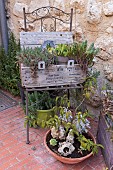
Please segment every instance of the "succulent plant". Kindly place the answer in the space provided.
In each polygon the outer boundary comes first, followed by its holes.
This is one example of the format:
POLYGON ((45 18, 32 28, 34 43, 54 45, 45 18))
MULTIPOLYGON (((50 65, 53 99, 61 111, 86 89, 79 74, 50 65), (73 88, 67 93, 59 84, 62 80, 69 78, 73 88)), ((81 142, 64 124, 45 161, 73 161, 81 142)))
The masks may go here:
POLYGON ((97 144, 91 139, 85 137, 85 134, 87 134, 90 127, 90 123, 88 119, 86 118, 90 116, 87 110, 83 114, 82 112, 72 113, 70 109, 69 111, 68 105, 69 107, 69 102, 68 97, 67 99, 65 95, 64 97, 57 97, 56 102, 55 111, 57 111, 55 115, 47 121, 46 120, 47 127, 50 127, 51 129, 51 137, 50 145, 55 146, 57 140, 58 149, 58 153, 64 156, 68 156, 75 150, 74 139, 76 135, 76 139, 80 142, 80 146, 79 150, 81 153, 85 150, 91 151, 94 153, 92 154, 97 153, 98 149, 98 147, 102 147, 103 149, 103 146, 99 144, 97 144), (60 106, 56 105, 58 104, 58 99, 60 99, 61 104, 60 106), (67 101, 67 105, 66 103, 67 101), (56 138, 56 142, 55 140, 56 138))
POLYGON ((17 53, 17 58, 19 62, 19 63, 23 63, 25 66, 32 67, 36 68, 38 64, 39 61, 45 61, 46 66, 48 66, 48 65, 53 63, 54 61, 53 55, 46 49, 42 49, 41 47, 37 47, 33 49, 32 48, 28 48, 24 49, 26 48, 19 50, 21 51, 17 53))
POLYGON ((94 64, 94 60, 93 62, 95 56, 96 56, 99 51, 99 48, 95 48, 94 45, 94 43, 92 43, 88 48, 88 44, 87 41, 87 40, 80 43, 75 42, 73 45, 72 49, 73 53, 72 55, 74 60, 75 57, 75 59, 77 64, 80 64, 81 68, 85 71, 87 71, 89 67, 90 67, 94 64))

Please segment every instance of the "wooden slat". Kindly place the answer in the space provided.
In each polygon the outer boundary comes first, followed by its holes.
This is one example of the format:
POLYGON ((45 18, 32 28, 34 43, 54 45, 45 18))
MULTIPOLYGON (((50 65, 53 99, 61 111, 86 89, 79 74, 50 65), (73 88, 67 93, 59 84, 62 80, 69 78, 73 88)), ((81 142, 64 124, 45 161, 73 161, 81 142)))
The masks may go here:
POLYGON ((41 87, 56 86, 69 85, 73 85, 80 84, 84 82, 86 77, 86 74, 84 74, 79 65, 75 64, 74 67, 67 67, 67 65, 52 65, 43 70, 41 70, 37 69, 36 73, 36 77, 33 77, 31 70, 29 67, 25 67, 21 65, 21 74, 22 86, 27 87, 41 87))
POLYGON ((20 35, 20 43, 22 48, 23 46, 26 47, 31 46, 29 47, 37 46, 43 44, 44 41, 49 40, 54 41, 55 46, 57 44, 69 44, 73 43, 73 36, 72 32, 21 32, 20 35))

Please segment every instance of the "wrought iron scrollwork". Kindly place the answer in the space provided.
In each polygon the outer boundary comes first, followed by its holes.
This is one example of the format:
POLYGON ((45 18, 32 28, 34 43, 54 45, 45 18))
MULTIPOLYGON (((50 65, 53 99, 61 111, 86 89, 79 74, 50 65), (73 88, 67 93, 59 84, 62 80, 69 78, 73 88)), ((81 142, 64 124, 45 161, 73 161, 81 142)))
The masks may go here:
POLYGON ((56 31, 56 28, 57 20, 63 23, 68 24, 69 24, 69 31, 73 30, 72 29, 72 22, 73 10, 72 8, 70 13, 63 12, 65 11, 59 9, 55 7, 45 6, 47 7, 42 7, 37 9, 32 12, 27 13, 26 11, 25 13, 25 8, 23 8, 24 16, 24 21, 25 31, 27 31, 27 24, 32 23, 33 23, 38 20, 42 21, 41 22, 41 31, 47 31, 47 27, 48 21, 47 23, 46 19, 51 19, 49 31, 56 31))

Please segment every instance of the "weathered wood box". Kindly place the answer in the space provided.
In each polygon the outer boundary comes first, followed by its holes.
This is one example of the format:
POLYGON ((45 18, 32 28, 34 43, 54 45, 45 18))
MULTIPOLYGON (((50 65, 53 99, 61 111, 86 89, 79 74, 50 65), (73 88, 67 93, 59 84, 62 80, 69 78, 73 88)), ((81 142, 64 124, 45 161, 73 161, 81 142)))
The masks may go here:
POLYGON ((73 43, 73 36, 72 32, 20 32, 20 40, 21 48, 25 48, 29 47, 30 48, 34 48, 43 44, 44 42, 45 41, 50 40, 48 41, 53 41, 55 45, 60 44, 69 44, 73 43))
POLYGON ((98 142, 101 143, 104 147, 104 149, 102 149, 102 152, 104 156, 105 160, 106 163, 109 169, 109 170, 113 170, 113 141, 111 141, 111 137, 113 134, 113 133, 112 133, 107 130, 109 127, 109 126, 103 114, 101 112, 100 116, 98 129, 98 133, 97 138, 98 136, 98 142))
POLYGON ((30 68, 31 67, 26 67, 21 64, 21 70, 20 68, 22 86, 27 88, 40 87, 45 87, 60 86, 67 85, 76 87, 79 84, 83 83, 85 81, 86 75, 82 70, 78 64, 74 64, 73 66, 68 65, 70 64, 64 65, 51 65, 44 69, 37 69, 34 77, 32 74, 32 72, 30 68))
MULTIPOLYGON (((20 69, 20 70, 22 86, 26 88, 44 87, 61 86, 73 86, 76 88, 77 86, 85 81, 86 75, 82 70, 78 64, 74 64, 70 65, 70 63, 72 62, 68 61, 67 65, 51 65, 44 69, 37 69, 35 73, 35 76, 32 75, 32 72, 30 68, 22 65, 22 63, 20 69)), ((39 46, 44 43, 45 40, 54 41, 54 42, 55 45, 60 44, 69 44, 73 43, 73 36, 72 32, 21 32, 20 35, 20 40, 21 48, 28 48, 26 47, 33 48, 39 46)))

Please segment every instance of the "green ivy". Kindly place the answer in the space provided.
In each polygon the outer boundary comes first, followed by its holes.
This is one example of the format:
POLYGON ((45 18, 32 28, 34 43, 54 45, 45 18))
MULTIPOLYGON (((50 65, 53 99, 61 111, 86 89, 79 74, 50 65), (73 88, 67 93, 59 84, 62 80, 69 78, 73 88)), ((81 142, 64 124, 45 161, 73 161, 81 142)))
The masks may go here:
POLYGON ((5 52, 3 48, 0 48, 0 87, 6 90, 7 90, 14 95, 19 95, 20 92, 19 91, 17 84, 20 80, 19 70, 19 66, 17 65, 16 52, 20 50, 20 46, 18 42, 16 40, 13 34, 14 33, 11 33, 9 39, 8 53, 6 55, 5 52))

